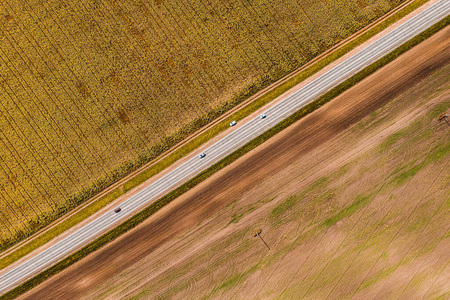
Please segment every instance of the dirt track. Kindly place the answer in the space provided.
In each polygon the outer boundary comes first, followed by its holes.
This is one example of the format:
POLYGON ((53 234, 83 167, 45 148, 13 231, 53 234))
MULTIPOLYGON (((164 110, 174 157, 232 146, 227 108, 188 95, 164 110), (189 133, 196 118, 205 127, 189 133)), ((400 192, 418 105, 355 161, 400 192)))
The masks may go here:
POLYGON ((322 145, 353 124, 388 102, 389 100, 403 92, 437 69, 450 61, 449 39, 450 30, 447 28, 375 74, 343 95, 295 124, 260 147, 248 154, 175 201, 135 229, 119 239, 67 269, 26 294, 25 298, 34 299, 77 298, 87 293, 108 279, 148 256, 163 244, 186 231, 215 213, 264 180, 287 167, 314 149, 322 145))

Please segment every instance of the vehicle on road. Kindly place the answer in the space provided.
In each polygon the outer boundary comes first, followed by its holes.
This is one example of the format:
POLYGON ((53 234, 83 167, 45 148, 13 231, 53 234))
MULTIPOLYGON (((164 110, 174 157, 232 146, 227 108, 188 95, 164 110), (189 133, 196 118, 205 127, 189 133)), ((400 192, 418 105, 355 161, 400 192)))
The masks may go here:
POLYGON ((119 213, 121 210, 121 208, 119 207, 114 210, 115 213, 119 213))
POLYGON ((199 158, 204 158, 206 155, 203 151, 199 156, 199 158))
POLYGON ((259 117, 262 119, 266 118, 266 114, 263 114, 259 117))
POLYGON ((235 126, 237 123, 236 121, 232 121, 230 124, 231 127, 235 126))

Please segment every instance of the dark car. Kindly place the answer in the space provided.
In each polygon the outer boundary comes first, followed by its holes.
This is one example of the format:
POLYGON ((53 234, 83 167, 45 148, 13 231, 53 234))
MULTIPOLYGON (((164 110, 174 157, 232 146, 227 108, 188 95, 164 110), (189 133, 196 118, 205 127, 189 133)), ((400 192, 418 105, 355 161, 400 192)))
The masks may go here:
POLYGON ((119 213, 121 210, 121 208, 119 207, 114 210, 115 213, 119 213))

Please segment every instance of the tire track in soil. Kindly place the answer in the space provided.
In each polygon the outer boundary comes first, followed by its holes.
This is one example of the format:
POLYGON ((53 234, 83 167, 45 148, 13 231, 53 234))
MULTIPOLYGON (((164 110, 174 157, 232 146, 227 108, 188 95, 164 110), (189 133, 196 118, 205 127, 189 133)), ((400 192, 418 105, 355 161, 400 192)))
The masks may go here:
MULTIPOLYGON (((431 299, 432 297, 433 296, 429 294, 430 290, 432 290, 432 287, 437 283, 438 279, 442 278, 442 272, 443 274, 445 270, 449 269, 446 273, 450 273, 450 264, 450 260, 449 260, 443 269, 439 276, 437 276, 435 280, 433 282, 429 287, 425 294, 424 294, 423 298, 426 299, 431 299)), ((450 275, 445 281, 444 285, 447 285, 448 282, 450 282, 450 275)))
MULTIPOLYGON (((277 243, 276 242, 272 249, 276 249, 278 245, 282 243, 281 239, 282 239, 286 236, 290 235, 290 231, 297 232, 292 235, 297 237, 294 242, 290 245, 289 249, 280 261, 272 272, 268 275, 267 279, 263 278, 266 276, 259 276, 259 281, 256 285, 260 287, 257 293, 255 293, 255 297, 266 287, 268 283, 272 278, 273 274, 275 274, 276 270, 282 265, 285 259, 291 252, 294 247, 295 247, 299 237, 303 236, 302 235, 308 227, 309 224, 304 223, 304 224, 300 223, 292 222, 288 229, 285 230, 280 236, 277 243)), ((314 200, 309 201, 304 203, 299 207, 294 211, 288 214, 287 218, 288 218, 296 214, 302 210, 314 200)), ((301 247, 301 252, 303 252, 303 248, 307 245, 310 240, 314 239, 314 237, 311 237, 305 241, 301 247)), ((290 268, 289 267, 286 271, 287 274, 289 272, 290 268)), ((236 296, 238 291, 232 297, 236 296)), ((292 264, 291 267, 295 267, 292 264)), ((262 259, 266 258, 264 256, 262 259)), ((303 261, 306 262, 307 260, 303 261)))
POLYGON ((167 288, 161 293, 157 296, 163 299, 168 299, 170 294, 174 291, 173 290, 178 288, 178 285, 182 285, 183 279, 183 277, 187 275, 190 269, 186 268, 181 273, 179 270, 173 274, 171 278, 167 288))
MULTIPOLYGON (((419 285, 413 290, 412 284, 417 275, 431 258, 430 257, 435 253, 433 253, 441 244, 445 240, 444 236, 449 233, 450 227, 446 231, 446 232, 439 241, 433 249, 428 253, 427 258, 424 259, 421 265, 416 268, 416 270, 406 286, 402 292, 399 296, 399 298, 404 299, 410 299, 419 298, 419 296, 415 296, 417 290, 419 289, 420 285, 419 285)), ((449 255, 443 250, 442 253, 436 261, 436 262, 433 266, 432 270, 436 270, 439 269, 439 263, 442 258, 449 255)), ((411 266, 409 266, 405 273, 409 273, 411 266)), ((424 277, 427 277, 431 272, 431 270, 427 273, 428 275, 424 277)), ((425 247, 425 244, 421 249, 422 251, 425 247)), ((449 279, 450 280, 450 276, 447 276, 449 279)), ((383 286, 381 289, 384 287, 384 283, 383 286)), ((415 256, 413 260, 416 258, 415 256)), ((379 292, 377 295, 378 296, 379 292)))
MULTIPOLYGON (((396 238, 401 231, 403 227, 413 214, 415 210, 421 203, 423 199, 422 197, 422 199, 418 201, 416 205, 412 209, 409 207, 405 206, 406 210, 410 211, 409 216, 408 216, 392 238, 382 252, 382 253, 388 249, 396 239, 396 238)), ((361 286, 366 280, 370 275, 378 263, 382 256, 381 254, 366 274, 366 276, 360 282, 359 286, 355 289, 353 295, 352 293, 352 297, 360 290, 361 286)), ((410 179, 408 183, 402 191, 402 194, 398 197, 396 202, 399 202, 404 192, 408 187, 410 183, 414 180, 414 177, 410 179)), ((371 237, 376 230, 376 229, 372 232, 371 237)), ((380 271, 384 270, 383 269, 383 268, 379 270, 380 271)), ((382 221, 381 220, 380 224, 384 222, 382 221)), ((370 238, 366 240, 366 243, 370 238)), ((410 251, 408 250, 406 254, 405 255, 410 251)), ((349 285, 346 286, 350 286, 350 283, 349 285)))
MULTIPOLYGON (((431 123, 430 125, 424 128, 423 127, 419 133, 419 134, 425 131, 430 127, 433 125, 431 123)), ((326 266, 322 269, 321 273, 319 273, 319 275, 324 271, 328 264, 328 263, 332 261, 334 257, 334 254, 333 257, 328 261, 326 266)), ((398 144, 401 148, 401 145, 405 143, 403 143, 399 144, 397 142, 397 146, 398 144)), ((335 255, 338 251, 340 247, 338 247, 335 253, 335 255)), ((345 242, 346 240, 344 239, 341 244, 345 242)), ((262 286, 260 290, 264 289, 263 288, 262 286)), ((404 155, 403 155, 403 157, 408 157, 404 155)), ((317 259, 317 261, 320 261, 320 259, 317 259)), ((315 267, 313 266, 310 270, 315 267)), ((332 293, 330 291, 330 294, 328 296, 332 293)), ((405 153, 403 152, 402 152, 403 154, 405 153)), ((367 238, 370 239, 370 238, 371 237, 367 238)), ((307 277, 306 275, 305 279, 307 277)), ((268 281, 270 279, 269 277, 268 281)), ((412 151, 407 151, 410 152, 412 151)), ((408 150, 410 150, 409 148, 408 150)), ((356 223, 355 224, 356 226, 356 223)), ((301 267, 300 268, 301 270, 301 267)), ((303 283, 303 280, 302 281, 303 283)))
MULTIPOLYGON (((417 295, 418 291, 421 286, 417 285, 416 289, 411 291, 407 289, 412 283, 416 277, 422 270, 425 264, 428 260, 427 258, 417 270, 414 274, 410 281, 400 296, 402 298, 407 298, 411 299, 416 298, 423 298, 423 294, 422 296, 417 295), (410 295, 404 296, 403 295, 407 294, 408 291, 410 295)), ((429 278, 429 274, 434 270, 438 270, 440 265, 441 266, 442 266, 441 259, 449 254, 442 250, 442 254, 436 259, 436 261, 426 274, 428 275, 424 275, 425 278, 429 278)), ((441 243, 445 240, 445 236, 448 235, 450 229, 448 228, 446 232, 441 239, 434 249, 427 255, 431 257, 433 250, 434 252, 436 248, 438 248, 441 243)), ((448 276, 448 280, 450 281, 450 276, 448 276)), ((437 278, 441 277, 440 274, 437 278)), ((450 259, 447 259, 447 261, 450 261, 450 259)), ((448 245, 447 247, 443 246, 448 249, 448 245)), ((445 267, 445 265, 443 269, 444 271, 445 267)), ((421 284, 424 285, 424 283, 421 284)))
MULTIPOLYGON (((316 248, 329 233, 333 236, 329 244, 333 242, 337 236, 335 233, 334 236, 330 226, 325 232, 316 244, 313 249, 310 253, 305 261, 298 269, 298 270, 286 286, 281 295, 283 294, 292 283, 299 273, 303 268, 304 264, 311 261, 310 259, 311 255, 315 254, 316 248)), ((296 294, 297 290, 301 289, 304 282, 309 276, 310 272, 314 269, 318 262, 323 262, 322 256, 328 254, 327 252, 323 251, 321 255, 316 259, 312 265, 304 275, 300 283, 296 284, 297 288, 293 289, 293 293, 296 294)), ((361 214, 360 218, 353 224, 352 228, 354 228, 362 217, 365 211, 369 209, 370 205, 368 205, 361 214)), ((333 257, 337 252, 341 246, 349 235, 347 235, 341 242, 339 246, 338 246, 333 254, 333 257)), ((325 268, 331 260, 328 260, 324 268, 325 268)), ((323 249, 329 249, 329 247, 323 247, 323 249)), ((304 297, 309 290, 308 289, 302 298, 304 297)), ((314 237, 311 238, 314 239, 314 237)))
MULTIPOLYGON (((214 287, 213 290, 217 288, 216 286, 219 278, 219 275, 217 271, 219 267, 215 266, 214 268, 214 265, 221 265, 220 260, 220 259, 222 255, 220 252, 211 257, 207 265, 207 269, 209 273, 208 279, 207 286, 214 287)), ((229 273, 229 268, 226 268, 224 272, 226 277, 228 277, 230 272, 229 273)))
MULTIPOLYGON (((382 203, 388 203, 392 202, 392 204, 387 210, 384 216, 376 217, 375 220, 381 220, 378 225, 373 229, 371 234, 366 238, 360 251, 354 256, 354 258, 347 268, 342 276, 339 276, 341 280, 350 269, 360 254, 364 250, 364 246, 368 242, 378 229, 384 222, 385 218, 389 216, 392 211, 397 205, 400 201, 401 197, 398 197, 396 201, 390 201, 389 197, 395 189, 393 186, 390 190, 385 192, 387 198, 382 203)), ((340 280, 336 284, 334 288, 328 293, 327 297, 331 295, 334 291, 337 285, 339 284, 340 280)), ((353 271, 356 275, 364 265, 358 268, 357 270, 353 271)), ((385 179, 384 183, 392 177, 392 172, 390 176, 385 179)), ((349 233, 348 237, 353 235, 353 229, 349 233)), ((408 183, 403 190, 404 192, 408 186, 412 179, 408 183)), ((346 291, 350 287, 350 283, 346 284, 347 288, 346 291)), ((360 227, 365 227, 369 225, 367 221, 366 224, 360 227)), ((375 199, 377 197, 378 193, 374 198, 375 199)), ((384 187, 382 186, 379 191, 384 187)), ((333 256, 330 261, 334 258, 333 256)), ((355 241, 353 244, 357 243, 355 241)))
MULTIPOLYGON (((291 251, 295 246, 297 239, 292 244, 290 248, 291 248, 291 250, 287 251, 283 258, 275 269, 275 271, 271 273, 274 274, 278 267, 282 265, 283 262, 286 257, 291 251)), ((305 230, 308 226, 306 224, 298 230, 296 236, 300 237, 301 235, 305 230)), ((312 199, 308 202, 307 202, 294 212, 293 211, 292 215, 298 212, 303 209, 306 205, 310 204, 313 200, 312 199)), ((255 294, 258 295, 260 291, 262 291, 265 287, 268 281, 271 279, 272 275, 269 275, 269 277, 266 281, 266 283, 262 284, 260 289, 258 293, 255 294)), ((310 241, 315 239, 315 237, 313 236, 303 242, 304 246, 310 244, 310 241)), ((351 181, 351 180, 356 178, 360 176, 358 174, 354 174, 354 175, 349 177, 346 181, 351 181)), ((325 237, 328 232, 329 231, 326 231, 313 249, 322 241, 323 237, 325 237)), ((308 261, 310 256, 308 256, 299 268, 299 270, 302 269, 303 265, 308 261)), ((332 170, 327 173, 331 173, 338 170, 341 166, 340 164, 339 166, 337 166, 332 170)), ((303 245, 302 247, 299 252, 303 252, 303 245)), ((291 281, 295 278, 295 277, 296 276, 292 277, 291 281)), ((314 253, 314 251, 311 251, 310 254, 314 253)), ((289 272, 288 270, 287 273, 289 272)))
MULTIPOLYGON (((415 207, 413 211, 411 212, 410 217, 407 218, 392 240, 388 245, 385 250, 385 252, 396 238, 403 228, 403 227, 414 213, 416 208, 419 207, 422 202, 428 194, 430 190, 434 187, 434 185, 437 180, 443 173, 446 169, 448 165, 448 161, 443 167, 438 175, 433 182, 429 189, 427 190, 422 198, 415 207)), ((439 210, 436 210, 436 212, 426 225, 423 228, 421 232, 403 256, 403 257, 398 264, 398 266, 401 266, 403 262, 408 255, 412 250, 414 245, 418 242, 430 223, 434 220, 434 216, 436 215, 439 210)), ((386 281, 385 280, 375 297, 377 299, 381 299, 378 296, 381 292, 385 290, 386 281)), ((404 240, 409 241, 410 239, 411 232, 409 232, 404 240)), ((447 200, 445 198, 439 206, 442 207, 447 200)), ((446 233, 450 228, 450 222, 447 228, 446 233)), ((422 249, 426 247, 426 243, 420 248, 422 249)), ((390 293, 388 295, 384 295, 384 297, 388 297, 390 293)), ((439 245, 437 244, 434 249, 439 245)), ((380 256, 377 261, 382 257, 380 256)), ((414 258, 418 257, 416 255, 414 258)), ((374 267, 377 264, 375 263, 374 267)))
POLYGON ((196 285, 197 281, 194 274, 194 276, 189 276, 187 287, 184 291, 186 291, 181 295, 182 297, 182 299, 194 299, 194 297, 196 290, 196 285))
MULTIPOLYGON (((290 235, 291 231, 297 232, 297 234, 293 234, 293 236, 301 236, 301 235, 309 225, 303 225, 300 223, 291 222, 291 225, 283 233, 279 235, 280 237, 274 245, 273 248, 275 249, 282 243, 281 239, 290 235), (292 229, 296 224, 298 229, 292 229)), ((296 242, 294 242, 275 268, 275 270, 268 275, 267 279, 263 279, 264 276, 259 276, 260 279, 258 283, 252 286, 260 286, 259 290, 254 294, 257 295, 265 288, 268 283, 272 278, 273 274, 275 274, 277 269, 282 265, 285 258, 290 253, 296 242)), ((311 198, 308 202, 304 202, 300 207, 296 204, 296 209, 289 212, 284 218, 292 220, 292 216, 296 215, 314 201, 315 196, 307 195, 307 198, 311 198)), ((315 172, 321 174, 322 174, 324 169, 327 169, 327 174, 333 173, 335 172, 349 161, 360 155, 364 150, 349 157, 345 162, 334 167, 330 169, 328 163, 325 163, 323 168, 321 172, 315 172)), ((322 161, 322 163, 328 161, 329 158, 331 162, 336 154, 334 153, 329 153, 322 161)), ((316 165, 310 165, 306 168, 304 173, 310 174, 310 171, 316 167, 316 165)), ((350 181, 355 178, 359 177, 359 174, 354 174, 345 180, 350 181)), ((239 291, 245 289, 245 286, 243 286, 234 293, 232 298, 235 298, 239 291)), ((305 245, 314 238, 312 237, 304 242, 305 245)), ((288 196, 287 194, 282 197, 281 201, 290 196, 288 196)), ((320 176, 316 176, 314 180, 319 180, 320 176)), ((309 184, 312 184, 316 181, 312 180, 309 184)), ((274 206, 278 205, 280 201, 278 201, 274 206)), ((267 220, 265 224, 271 224, 267 220)), ((354 142, 352 145, 357 146, 354 142)), ((287 273, 290 271, 286 271, 287 273)))
MULTIPOLYGON (((231 250, 232 251, 227 251, 226 254, 220 256, 220 262, 219 266, 226 266, 225 271, 225 276, 219 276, 225 280, 230 280, 228 279, 232 278, 233 274, 239 274, 238 265, 239 267, 239 265, 233 254, 233 250, 238 248, 238 246, 234 246, 231 250)), ((212 286, 217 287, 217 282, 210 286, 212 286)), ((222 287, 220 286, 222 285, 218 285, 218 288, 222 287)), ((224 292, 225 291, 222 291, 222 296, 224 292)))
MULTIPOLYGON (((359 220, 365 220, 366 219, 364 214, 371 209, 371 205, 377 205, 375 200, 380 192, 384 188, 384 184, 391 178, 393 172, 389 172, 392 174, 384 180, 381 186, 373 198, 372 202, 362 211, 360 219, 354 224, 346 237, 342 242, 341 245, 348 241, 349 237, 355 236, 354 229, 358 224, 359 220)), ((380 216, 374 219, 381 220, 379 224, 365 240, 364 245, 369 241, 372 236, 383 223, 383 220, 389 215, 392 210, 400 200, 398 197, 397 201, 392 202, 392 204, 387 210, 384 216, 380 216)), ((356 255, 345 271, 339 279, 332 290, 328 293, 327 298, 331 296, 340 281, 350 269, 357 258, 364 248, 365 247, 361 247, 361 249, 356 255)), ((333 255, 324 267, 316 278, 317 279, 324 271, 330 262, 332 262, 335 257, 336 253, 341 249, 339 245, 333 255)), ((384 191, 384 192, 388 198, 395 188, 391 187, 388 191, 384 191)), ((346 247, 350 248, 359 242, 355 240, 346 247)), ((368 218, 364 225, 360 226, 361 228, 365 227, 369 225, 369 220, 368 218)), ((386 198, 382 203, 391 203, 390 199, 386 198)), ((327 274, 331 276, 336 272, 332 272, 327 274)), ((354 272, 358 273, 359 269, 354 272)), ((404 142, 400 144, 400 146, 405 143, 404 142)), ((426 130, 427 129, 423 129, 422 132, 426 130)), ((313 283, 310 288, 315 284, 313 283)), ((342 222, 346 222, 344 219, 342 222)), ((381 201, 380 199, 376 201, 381 201)), ((349 284, 346 286, 350 286, 349 284)), ((382 213, 382 211, 379 212, 382 213)))

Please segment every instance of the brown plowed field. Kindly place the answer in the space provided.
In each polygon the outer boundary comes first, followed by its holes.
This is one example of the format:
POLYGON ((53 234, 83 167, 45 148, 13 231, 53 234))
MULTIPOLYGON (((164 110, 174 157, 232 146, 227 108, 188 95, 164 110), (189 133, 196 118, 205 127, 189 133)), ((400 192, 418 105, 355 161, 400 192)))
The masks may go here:
POLYGON ((446 28, 320 109, 301 120, 173 202, 132 231, 55 276, 22 297, 30 299, 116 298, 124 297, 197 299, 206 296, 212 298, 296 298, 389 297, 434 295, 450 290, 448 221, 449 196, 448 148, 441 149, 442 139, 448 144, 448 129, 445 124, 434 121, 434 114, 449 106, 448 83, 450 52, 450 29, 446 28), (270 251, 250 234, 257 228, 263 228, 262 236, 270 246, 270 251), (426 201, 430 201, 424 214, 414 218, 426 201))

